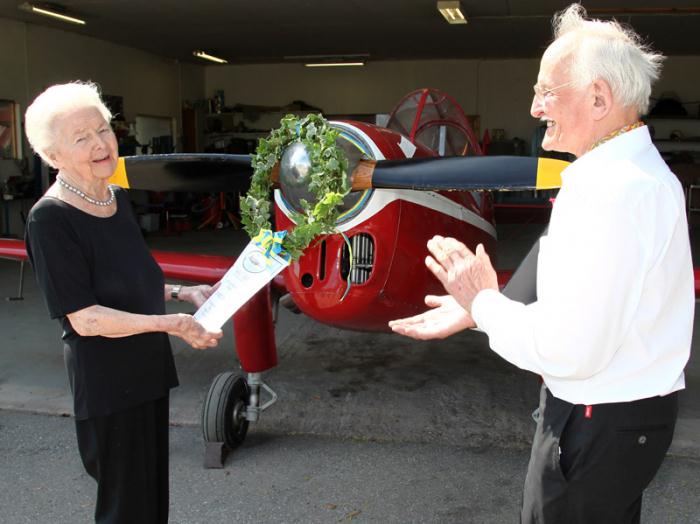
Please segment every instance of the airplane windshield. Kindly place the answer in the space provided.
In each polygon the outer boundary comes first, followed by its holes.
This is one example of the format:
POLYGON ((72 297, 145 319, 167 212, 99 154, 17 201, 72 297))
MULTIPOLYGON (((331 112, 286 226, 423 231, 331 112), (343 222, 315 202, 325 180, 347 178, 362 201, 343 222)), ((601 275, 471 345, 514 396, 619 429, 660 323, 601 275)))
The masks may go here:
MULTIPOLYGON (((348 176, 352 173, 361 159, 371 159, 372 155, 370 150, 363 142, 360 138, 349 134, 346 130, 342 130, 340 135, 335 144, 344 151, 348 160, 348 176)), ((341 214, 339 218, 338 223, 346 222, 356 215, 362 208, 371 193, 371 189, 367 191, 355 191, 348 194, 345 198, 343 204, 340 208, 341 214)))
POLYGON ((387 127, 406 136, 414 143, 420 144, 430 149, 440 156, 461 156, 481 154, 477 137, 474 132, 471 119, 466 116, 458 103, 451 97, 445 93, 438 90, 425 88, 417 90, 405 96, 391 113, 387 127))

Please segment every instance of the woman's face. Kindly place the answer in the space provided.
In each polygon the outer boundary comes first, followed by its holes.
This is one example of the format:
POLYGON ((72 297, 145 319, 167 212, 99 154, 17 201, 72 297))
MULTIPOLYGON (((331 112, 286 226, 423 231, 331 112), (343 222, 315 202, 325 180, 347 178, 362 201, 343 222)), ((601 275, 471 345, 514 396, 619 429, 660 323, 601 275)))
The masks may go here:
POLYGON ((53 123, 53 130, 57 140, 48 155, 56 168, 68 174, 88 181, 105 180, 112 176, 116 168, 118 160, 117 140, 110 126, 101 115, 97 108, 87 107, 58 116, 53 123))

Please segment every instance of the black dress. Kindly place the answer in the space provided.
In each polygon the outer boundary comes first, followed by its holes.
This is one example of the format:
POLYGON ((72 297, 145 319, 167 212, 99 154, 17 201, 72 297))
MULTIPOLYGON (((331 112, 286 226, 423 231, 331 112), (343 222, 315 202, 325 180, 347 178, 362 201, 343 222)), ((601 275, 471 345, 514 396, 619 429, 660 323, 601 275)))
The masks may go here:
POLYGON ((56 198, 44 197, 31 210, 28 217, 26 239, 27 251, 51 317, 59 320, 63 328, 64 355, 73 397, 80 452, 86 469, 98 481, 97 522, 146 522, 167 521, 167 437, 169 389, 178 383, 169 339, 166 333, 146 333, 124 337, 80 336, 73 328, 66 315, 93 305, 98 305, 136 314, 160 315, 165 313, 163 273, 148 250, 135 217, 126 190, 116 189, 117 211, 113 216, 105 218, 96 217, 56 198), (143 507, 144 499, 161 509, 143 507))

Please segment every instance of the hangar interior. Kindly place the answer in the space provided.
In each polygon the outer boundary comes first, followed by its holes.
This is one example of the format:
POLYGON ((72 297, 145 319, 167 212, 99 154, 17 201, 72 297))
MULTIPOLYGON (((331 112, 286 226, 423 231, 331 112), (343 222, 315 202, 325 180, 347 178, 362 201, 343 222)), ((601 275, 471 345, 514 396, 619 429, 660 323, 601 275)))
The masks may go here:
MULTIPOLYGON (((0 236, 22 238, 26 213, 51 181, 52 173, 33 155, 22 133, 22 115, 35 96, 51 84, 78 79, 97 81, 116 113, 115 124, 122 154, 185 152, 250 152, 286 112, 302 114, 319 110, 331 117, 381 122, 403 96, 418 88, 435 87, 453 96, 471 119, 480 141, 488 134, 492 153, 529 155, 538 149, 535 134, 538 125, 529 113, 541 53, 551 39, 550 15, 569 3, 544 0, 461 1, 469 23, 449 26, 437 10, 435 0, 396 0, 227 2, 74 0, 63 2, 62 12, 87 20, 85 26, 74 26, 18 9, 19 0, 0 0, 0 236), (305 67, 305 62, 361 61, 358 67, 305 67), (201 49, 229 61, 215 65, 192 55, 201 49)), ((361 411, 381 416, 378 398, 395 403, 408 402, 432 421, 432 437, 452 443, 468 438, 481 443, 489 441, 488 431, 454 418, 465 404, 491 403, 502 410, 501 421, 477 415, 484 428, 500 430, 499 444, 526 443, 530 431, 528 410, 534 384, 495 358, 460 356, 460 344, 473 343, 463 337, 441 346, 429 344, 436 358, 423 355, 426 347, 383 335, 349 334, 306 321, 297 329, 298 318, 282 312, 277 337, 285 369, 273 373, 289 405, 262 426, 269 431, 364 434, 379 439, 402 432, 417 441, 426 435, 394 414, 387 421, 372 425, 361 411), (412 385, 419 389, 423 370, 447 386, 440 394, 446 405, 435 411, 426 398, 411 397, 412 385), (318 340, 335 340, 340 372, 329 372, 318 340), (329 400, 328 410, 306 415, 302 423, 291 414, 304 409, 305 399, 329 400), (498 401, 487 381, 512 381, 514 388, 498 401), (400 383, 395 391, 364 383, 378 373, 388 383, 400 383), (455 370, 481 365, 484 376, 466 379, 455 370), (380 356, 370 350, 375 343, 389 349, 380 356), (324 386, 314 373, 337 383, 324 386), (344 413, 341 423, 333 412, 344 413)), ((646 2, 623 0, 612 10, 602 1, 583 2, 592 16, 614 17, 633 26, 667 57, 661 78, 654 86, 649 124, 655 128, 655 140, 687 190, 691 240, 700 220, 700 13, 692 2, 646 2)), ((2 332, 13 342, 0 351, 1 408, 68 414, 70 407, 56 325, 49 324, 30 270, 26 270, 23 301, 2 301, 2 332)), ((217 212, 219 196, 200 196, 184 203, 178 195, 134 194, 143 231, 152 247, 234 256, 246 240, 234 221, 217 212)), ((174 344, 182 385, 174 397, 172 418, 186 424, 197 424, 199 405, 212 376, 234 360, 230 330, 222 343, 228 350, 203 357, 174 344)), ((542 228, 541 217, 527 215, 499 224, 499 234, 506 242, 499 266, 512 269, 542 228)), ((684 402, 676 450, 697 455, 697 437, 700 433, 700 369, 691 356, 687 383, 696 387, 684 402)), ((0 266, 1 296, 13 296, 18 283, 18 264, 2 260, 0 266)), ((550 196, 527 193, 512 197, 542 203, 550 196)), ((235 211, 235 198, 225 198, 225 205, 235 211)), ((482 341, 474 344, 486 354, 482 341)))
MULTIPOLYGON (((0 67, 0 117, 4 135, 0 179, 3 195, 2 232, 18 236, 23 232, 22 218, 32 200, 46 188, 50 177, 30 151, 21 131, 22 114, 33 97, 51 83, 84 78, 98 83, 113 105, 121 152, 249 152, 287 112, 321 111, 328 117, 380 122, 408 92, 425 87, 437 88, 454 97, 471 120, 480 141, 486 132, 491 153, 530 155, 537 150, 537 122, 528 114, 540 54, 551 38, 550 15, 565 5, 560 2, 461 2, 469 23, 450 25, 443 19, 432 0, 378 2, 309 2, 297 8, 282 0, 257 3, 177 2, 72 2, 55 8, 86 20, 80 27, 27 11, 22 2, 0 1, 0 67), (192 55, 200 48, 227 59, 228 64, 214 64, 192 55), (359 67, 303 67, 308 63, 354 61, 365 64, 359 67)), ((585 4, 592 16, 613 17, 630 24, 668 57, 652 95, 651 122, 657 142, 672 163, 683 164, 677 171, 688 189, 695 184, 700 126, 700 51, 695 34, 699 10, 682 2, 667 7, 643 8, 634 2, 620 2, 615 11, 596 1, 585 4)), ((143 228, 152 231, 164 228, 164 212, 155 217, 144 207, 143 228)), ((202 216, 192 218, 185 227, 202 223, 202 216)))

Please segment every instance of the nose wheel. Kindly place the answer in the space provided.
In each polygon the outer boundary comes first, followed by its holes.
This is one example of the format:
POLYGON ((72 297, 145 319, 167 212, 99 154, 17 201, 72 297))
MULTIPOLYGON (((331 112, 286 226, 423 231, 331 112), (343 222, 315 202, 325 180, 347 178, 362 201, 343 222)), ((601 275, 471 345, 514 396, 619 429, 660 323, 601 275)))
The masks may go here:
POLYGON ((277 395, 265 384, 260 380, 260 373, 250 373, 248 379, 231 371, 221 373, 214 378, 202 407, 201 418, 202 433, 206 446, 204 464, 204 468, 222 468, 227 453, 242 444, 245 439, 250 421, 258 420, 260 413, 276 401, 277 395), (271 397, 267 402, 261 405, 261 399, 260 392, 261 388, 269 393, 271 397))

